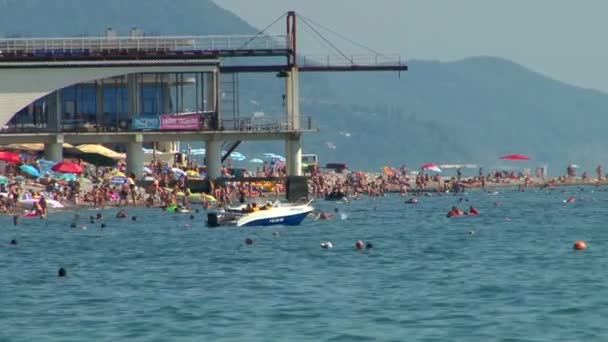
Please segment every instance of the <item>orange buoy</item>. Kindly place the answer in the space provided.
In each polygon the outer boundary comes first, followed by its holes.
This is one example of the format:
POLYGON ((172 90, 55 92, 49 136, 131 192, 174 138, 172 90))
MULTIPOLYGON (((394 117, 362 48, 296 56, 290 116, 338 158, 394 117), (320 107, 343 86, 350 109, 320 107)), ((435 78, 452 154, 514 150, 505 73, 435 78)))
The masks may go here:
POLYGON ((574 251, 575 250, 583 250, 587 248, 585 241, 581 240, 576 240, 573 246, 574 251))

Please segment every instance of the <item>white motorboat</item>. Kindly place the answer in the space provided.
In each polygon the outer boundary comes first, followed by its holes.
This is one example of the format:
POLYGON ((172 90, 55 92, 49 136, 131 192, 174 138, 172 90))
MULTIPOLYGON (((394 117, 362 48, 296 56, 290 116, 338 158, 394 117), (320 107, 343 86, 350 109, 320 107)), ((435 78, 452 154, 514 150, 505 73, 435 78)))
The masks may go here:
POLYGON ((299 225, 314 209, 309 203, 297 205, 283 204, 277 201, 269 208, 264 207, 256 211, 247 213, 243 212, 241 207, 213 212, 208 214, 208 227, 217 227, 227 225, 233 225, 238 227, 247 226, 291 225, 299 225))

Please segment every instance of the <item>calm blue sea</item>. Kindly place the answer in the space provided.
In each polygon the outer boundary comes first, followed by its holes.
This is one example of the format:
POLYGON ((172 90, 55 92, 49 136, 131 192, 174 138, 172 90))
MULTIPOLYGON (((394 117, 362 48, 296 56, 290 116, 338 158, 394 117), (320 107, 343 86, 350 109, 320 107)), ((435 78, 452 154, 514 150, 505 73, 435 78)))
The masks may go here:
POLYGON ((367 198, 347 204, 318 201, 315 206, 326 211, 340 210, 337 216, 329 222, 307 218, 301 227, 206 229, 203 210, 192 221, 187 214, 166 213, 156 209, 128 209, 138 220, 112 218, 117 209, 104 210, 106 228, 87 223, 94 210, 78 210, 86 230, 69 228, 75 212, 54 213, 47 220, 24 219, 15 227, 10 217, 0 217, 0 341, 497 341, 608 341, 608 194, 605 189, 569 187, 548 191, 532 190, 522 193, 510 189, 495 193, 477 191, 461 196, 422 197, 418 204, 404 204, 405 197, 392 195, 376 199, 367 198), (472 203, 481 211, 478 217, 445 218, 445 214, 453 204, 465 208, 472 203), (353 249, 356 239, 374 243, 374 249, 362 252, 353 249), (588 250, 574 253, 572 243, 579 239, 587 241, 588 250), (335 248, 328 250, 319 248, 320 240, 331 240, 335 248), (60 265, 68 269, 68 278, 56 277, 60 265), (250 247, 243 243, 248 236, 255 241, 250 247), (570 196, 576 196, 576 203, 563 203, 570 196), (8 245, 11 239, 18 239, 18 246, 8 245))

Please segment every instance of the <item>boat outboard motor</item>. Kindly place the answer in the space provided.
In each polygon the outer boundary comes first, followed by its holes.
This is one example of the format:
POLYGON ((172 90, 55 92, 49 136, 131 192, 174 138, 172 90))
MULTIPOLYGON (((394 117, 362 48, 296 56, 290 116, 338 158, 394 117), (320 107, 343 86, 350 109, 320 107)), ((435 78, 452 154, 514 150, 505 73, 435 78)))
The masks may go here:
POLYGON ((213 212, 215 213, 208 213, 207 216, 207 223, 208 227, 219 227, 220 225, 218 214, 218 213, 213 212))

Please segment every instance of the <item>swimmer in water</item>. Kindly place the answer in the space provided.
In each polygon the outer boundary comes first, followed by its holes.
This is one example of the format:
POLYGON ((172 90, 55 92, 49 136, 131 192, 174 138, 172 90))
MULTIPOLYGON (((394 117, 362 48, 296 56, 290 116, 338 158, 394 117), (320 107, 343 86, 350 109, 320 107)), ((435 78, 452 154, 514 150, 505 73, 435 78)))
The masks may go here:
POLYGON ((471 205, 467 214, 471 216, 475 216, 478 215, 478 210, 472 206, 471 205))
POLYGON ((461 216, 464 215, 464 212, 455 206, 453 206, 449 212, 448 211, 447 217, 461 216))
POLYGON ((116 218, 126 218, 127 216, 126 212, 125 210, 121 210, 116 214, 116 218))

